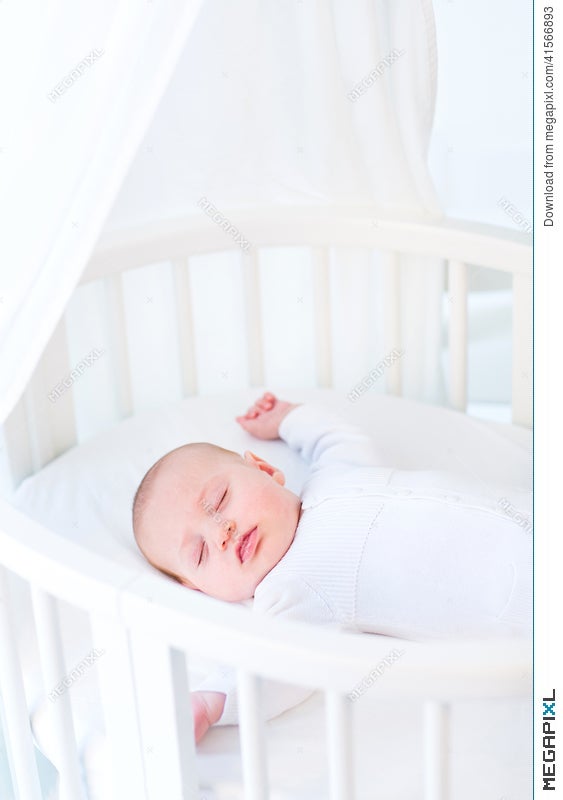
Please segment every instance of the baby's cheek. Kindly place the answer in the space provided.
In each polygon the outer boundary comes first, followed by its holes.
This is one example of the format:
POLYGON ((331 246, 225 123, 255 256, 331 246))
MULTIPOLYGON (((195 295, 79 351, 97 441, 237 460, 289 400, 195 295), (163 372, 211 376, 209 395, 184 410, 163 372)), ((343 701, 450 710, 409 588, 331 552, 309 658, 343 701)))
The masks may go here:
POLYGON ((261 510, 275 510, 275 508, 283 502, 284 493, 281 486, 272 480, 271 476, 268 479, 269 483, 264 486, 260 492, 257 499, 260 505, 261 510))
POLYGON ((237 503, 236 508, 234 507, 226 512, 227 518, 231 512, 237 523, 236 537, 244 535, 248 526, 259 522, 264 509, 268 507, 266 499, 268 493, 261 487, 253 487, 253 490, 247 493, 241 503, 237 503))

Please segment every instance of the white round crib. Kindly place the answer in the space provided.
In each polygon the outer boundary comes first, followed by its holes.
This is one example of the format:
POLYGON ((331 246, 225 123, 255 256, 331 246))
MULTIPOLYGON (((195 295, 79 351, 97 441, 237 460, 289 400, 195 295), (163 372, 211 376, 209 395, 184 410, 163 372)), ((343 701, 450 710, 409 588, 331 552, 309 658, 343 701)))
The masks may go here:
MULTIPOLYGON (((80 443, 79 374, 73 376, 64 319, 53 335, 20 402, 4 425, 5 499, 0 502, 0 554, 3 601, 0 605, 0 687, 13 779, 17 800, 41 799, 29 720, 34 708, 19 658, 23 609, 15 606, 9 585, 14 573, 30 586, 45 697, 70 671, 59 600, 89 615, 93 646, 88 658, 97 682, 104 723, 104 748, 110 764, 101 789, 95 790, 83 765, 85 743, 77 745, 70 690, 48 706, 52 747, 49 756, 60 773, 59 797, 68 800, 101 797, 180 800, 295 798, 342 800, 384 797, 442 800, 466 797, 451 764, 458 746, 449 740, 452 704, 486 700, 495 715, 503 715, 504 701, 526 702, 531 696, 531 641, 419 643, 317 630, 303 624, 257 619, 248 610, 187 591, 151 569, 120 564, 69 539, 14 507, 10 501, 22 481, 80 443), (313 785, 290 758, 273 768, 267 750, 293 735, 282 719, 264 723, 259 712, 262 678, 315 688, 319 720, 325 708, 326 748, 323 753, 326 782, 313 785), (219 760, 232 730, 214 730, 195 748, 188 695, 191 659, 200 657, 238 669, 240 762, 236 748, 228 749, 237 766, 219 760), (377 770, 390 773, 389 786, 365 783, 372 764, 360 739, 381 719, 393 719, 392 702, 421 715, 417 732, 420 763, 377 763, 377 770), (395 648, 406 651, 358 704, 351 702, 346 695, 395 648), (397 773, 410 771, 416 794, 406 794, 397 773), (295 771, 293 791, 277 778, 284 771, 295 771), (68 385, 52 394, 62 377, 71 375, 68 385)), ((261 257, 270 247, 308 249, 314 313, 315 375, 307 386, 334 389, 332 315, 339 300, 331 290, 331 253, 335 247, 378 254, 385 299, 384 354, 401 347, 402 292, 399 266, 404 255, 441 259, 447 267, 448 315, 448 388, 450 408, 464 413, 467 404, 468 270, 472 265, 512 275, 512 419, 517 431, 531 425, 532 295, 531 247, 527 235, 448 219, 435 224, 378 220, 368 211, 285 208, 225 212, 252 246, 238 250, 231 237, 204 214, 102 237, 82 279, 83 284, 98 283, 104 296, 116 405, 123 420, 135 414, 135 371, 142 366, 129 356, 123 284, 129 271, 149 264, 158 265, 172 277, 182 394, 186 397, 202 396, 195 345, 195 297, 190 276, 190 260, 204 253, 231 252, 240 264, 248 386, 277 390, 281 382, 265 363, 261 257)), ((382 380, 387 395, 402 395, 402 365, 400 360, 385 370, 382 380)), ((479 770, 479 748, 470 769, 479 770)), ((400 753, 403 733, 392 746, 400 753)), ((299 724, 299 707, 292 718, 299 724)))

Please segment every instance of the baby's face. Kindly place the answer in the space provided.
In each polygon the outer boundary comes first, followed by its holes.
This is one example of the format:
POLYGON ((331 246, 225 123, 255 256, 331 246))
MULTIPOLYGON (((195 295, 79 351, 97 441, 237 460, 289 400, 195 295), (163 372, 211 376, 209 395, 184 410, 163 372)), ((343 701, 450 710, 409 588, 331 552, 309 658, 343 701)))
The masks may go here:
POLYGON ((180 577, 185 585, 217 598, 229 601, 240 601, 253 597, 257 585, 284 555, 293 541, 301 510, 300 498, 285 488, 283 474, 248 451, 240 461, 215 454, 187 455, 181 450, 157 474, 141 525, 142 547, 146 555, 159 567, 180 577))

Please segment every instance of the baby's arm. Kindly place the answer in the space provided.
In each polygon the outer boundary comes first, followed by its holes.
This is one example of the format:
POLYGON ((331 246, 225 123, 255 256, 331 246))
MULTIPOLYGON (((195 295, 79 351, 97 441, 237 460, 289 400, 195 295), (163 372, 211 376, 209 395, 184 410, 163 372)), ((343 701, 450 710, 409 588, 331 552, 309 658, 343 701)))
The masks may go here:
POLYGON ((337 464, 355 466, 383 466, 381 456, 377 452, 372 438, 356 426, 346 422, 340 415, 320 405, 307 404, 299 405, 278 400, 272 393, 265 393, 245 415, 235 418, 242 427, 257 438, 266 439, 281 438, 307 462, 313 471, 337 464))
MULTIPOLYGON (((231 684, 227 689, 226 682, 226 670, 223 668, 214 672, 205 679, 203 686, 210 687, 215 684, 226 690, 223 692, 209 688, 199 689, 191 693, 192 708, 195 738, 198 744, 205 735, 210 727, 217 724, 221 726, 239 724, 237 681, 235 668, 231 669, 231 684)), ((312 688, 283 683, 267 679, 262 679, 260 708, 264 719, 269 720, 304 701, 314 692, 312 688)))
MULTIPOLYGON (((302 577, 293 574, 262 582, 256 589, 253 606, 253 613, 280 617, 287 620, 306 622, 319 626, 337 629, 343 627, 336 623, 334 611, 328 604, 302 577)), ((239 717, 236 668, 223 666, 217 668, 199 684, 198 690, 191 693, 196 743, 203 738, 211 725, 238 725, 239 717)), ((310 687, 285 683, 275 680, 262 678, 260 708, 264 719, 268 720, 299 704, 316 691, 310 687)))

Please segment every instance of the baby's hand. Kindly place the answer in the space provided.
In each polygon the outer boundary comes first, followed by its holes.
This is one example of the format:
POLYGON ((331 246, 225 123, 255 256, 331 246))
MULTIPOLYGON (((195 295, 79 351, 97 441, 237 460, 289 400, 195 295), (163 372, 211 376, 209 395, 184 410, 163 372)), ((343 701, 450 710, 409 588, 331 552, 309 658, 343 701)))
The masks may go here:
POLYGON ((257 400, 244 416, 236 417, 236 421, 248 432, 257 438, 265 440, 275 439, 279 438, 279 426, 286 415, 294 408, 298 405, 277 399, 273 394, 266 392, 262 397, 257 400))
POLYGON ((191 692, 191 697, 195 739, 197 744, 201 740, 212 725, 219 720, 223 712, 226 698, 225 693, 202 691, 191 692))

